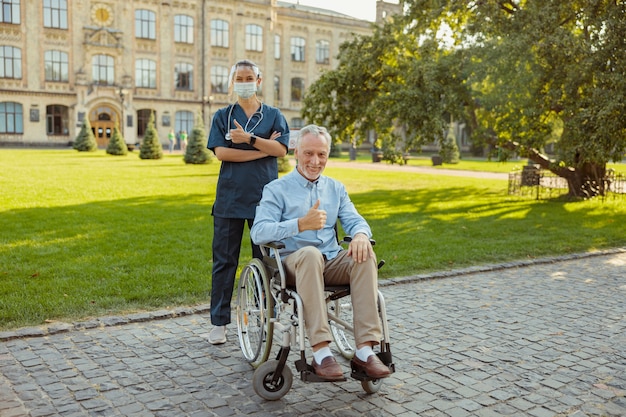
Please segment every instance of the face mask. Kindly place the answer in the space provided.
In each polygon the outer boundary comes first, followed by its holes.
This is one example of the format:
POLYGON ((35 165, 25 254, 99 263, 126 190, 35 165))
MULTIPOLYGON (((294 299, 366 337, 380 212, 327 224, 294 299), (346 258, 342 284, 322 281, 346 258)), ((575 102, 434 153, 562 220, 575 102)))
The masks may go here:
POLYGON ((234 92, 241 98, 246 99, 252 97, 257 91, 257 82, 236 82, 233 86, 234 92))

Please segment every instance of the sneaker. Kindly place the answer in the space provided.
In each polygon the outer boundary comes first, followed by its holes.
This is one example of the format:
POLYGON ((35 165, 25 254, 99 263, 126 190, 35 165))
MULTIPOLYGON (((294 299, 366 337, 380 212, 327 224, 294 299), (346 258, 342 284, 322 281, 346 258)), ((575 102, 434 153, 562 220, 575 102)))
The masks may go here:
POLYGON ((226 335, 226 327, 224 326, 214 326, 210 333, 209 334, 209 339, 208 337, 209 343, 210 343, 214 345, 222 344, 226 343, 227 340, 226 335))

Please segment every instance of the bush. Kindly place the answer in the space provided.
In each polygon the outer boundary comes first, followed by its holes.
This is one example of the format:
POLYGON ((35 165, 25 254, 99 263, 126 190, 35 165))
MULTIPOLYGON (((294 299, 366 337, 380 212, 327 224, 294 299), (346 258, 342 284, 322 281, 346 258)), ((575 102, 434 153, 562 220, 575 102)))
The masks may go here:
POLYGON ((149 119, 145 134, 143 140, 141 144, 139 157, 142 159, 162 159, 163 155, 163 151, 161 143, 158 137, 158 133, 155 127, 154 122, 154 113, 151 113, 149 119))
POLYGON ((283 157, 277 158, 278 166, 278 172, 282 173, 291 171, 291 165, 288 157, 287 156, 283 157))
POLYGON ((87 151, 92 152, 97 150, 98 146, 90 125, 89 120, 85 118, 82 125, 81 129, 74 142, 73 148, 80 152, 87 151))
POLYGON ((116 124, 114 128, 112 136, 110 140, 106 149, 106 154, 117 155, 128 155, 128 149, 124 139, 121 133, 118 125, 116 124))
POLYGON ((211 151, 207 147, 207 137, 203 121, 201 117, 197 117, 196 122, 188 139, 188 143, 184 157, 184 162, 187 164, 205 164, 212 163, 214 158, 211 151))

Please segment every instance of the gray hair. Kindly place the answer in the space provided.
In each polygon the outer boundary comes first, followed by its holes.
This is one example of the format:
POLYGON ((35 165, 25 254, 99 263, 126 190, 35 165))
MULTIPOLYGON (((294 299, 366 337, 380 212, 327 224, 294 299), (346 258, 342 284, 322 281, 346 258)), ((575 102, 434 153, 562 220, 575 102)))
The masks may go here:
POLYGON ((312 134, 318 137, 320 136, 324 137, 327 143, 328 148, 328 152, 330 153, 332 140, 331 136, 325 127, 319 126, 311 124, 300 129, 297 140, 296 147, 298 149, 300 149, 300 144, 303 137, 308 134, 312 134))

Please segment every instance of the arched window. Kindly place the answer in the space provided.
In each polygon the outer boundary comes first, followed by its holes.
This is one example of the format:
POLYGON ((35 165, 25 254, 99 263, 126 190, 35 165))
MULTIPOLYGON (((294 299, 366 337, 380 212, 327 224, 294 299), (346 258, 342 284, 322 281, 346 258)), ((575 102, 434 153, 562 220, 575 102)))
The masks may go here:
POLYGON ((179 63, 175 65, 175 83, 176 89, 183 90, 193 90, 193 66, 188 63, 179 63))
POLYGON ((151 60, 147 59, 138 59, 136 63, 135 82, 137 87, 146 88, 156 88, 156 61, 151 60))
POLYGON ((246 25, 245 38, 245 46, 246 50, 251 51, 263 51, 263 30, 261 26, 252 24, 246 25))
POLYGON ((306 42, 304 38, 300 37, 291 37, 291 55, 292 61, 301 62, 305 62, 305 50, 306 42))
POLYGON ((156 39, 156 16, 155 12, 148 10, 143 9, 135 10, 135 36, 138 38, 152 39, 156 39))
POLYGON ((175 42, 188 43, 193 43, 193 32, 194 26, 193 17, 186 15, 176 15, 174 18, 174 34, 175 42))
POLYGON ((291 100, 294 101, 301 101, 303 96, 304 88, 304 80, 301 78, 295 77, 297 78, 292 78, 291 83, 291 100))
POLYGON ((22 104, 14 102, 0 102, 0 134, 4 133, 23 134, 23 109, 22 104))
POLYGON ((107 85, 114 85, 114 61, 113 57, 106 55, 94 55, 92 59, 92 76, 94 84, 107 85))
POLYGON ((152 109, 141 109, 137 111, 137 136, 142 137, 145 135, 150 117, 150 114, 153 112, 154 116, 155 125, 156 125, 157 115, 156 111, 152 109))
POLYGON ((210 32, 211 46, 229 48, 229 24, 226 20, 215 19, 211 21, 210 32))
POLYGON ((175 132, 178 133, 185 130, 189 135, 193 129, 194 123, 194 114, 189 111, 178 111, 175 115, 175 132))
POLYGON ((66 52, 54 50, 44 52, 45 77, 46 81, 52 81, 67 82, 69 79, 69 64, 68 55, 66 52))
POLYGON ((22 79, 21 49, 10 46, 0 46, 0 78, 22 79))
POLYGON ((221 93, 225 94, 228 93, 228 87, 229 79, 228 81, 229 73, 229 69, 225 67, 221 66, 213 66, 211 69, 211 92, 216 93, 221 93))
POLYGON ((67 106, 59 105, 47 105, 46 108, 46 133, 49 135, 69 135, 69 112, 67 106))
POLYGON ((316 43, 316 63, 321 64, 330 64, 330 45, 329 41, 325 40, 318 40, 316 43))

